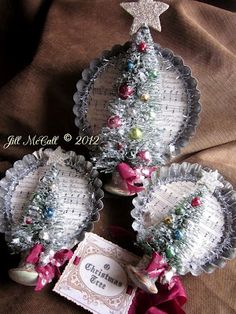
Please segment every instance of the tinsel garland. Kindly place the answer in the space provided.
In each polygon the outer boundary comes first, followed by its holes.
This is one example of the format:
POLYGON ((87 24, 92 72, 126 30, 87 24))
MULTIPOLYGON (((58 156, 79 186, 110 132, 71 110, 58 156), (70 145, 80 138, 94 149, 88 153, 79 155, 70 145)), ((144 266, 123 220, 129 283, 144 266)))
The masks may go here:
MULTIPOLYGON (((143 247, 146 253, 150 254, 153 252, 159 252, 172 268, 176 269, 178 273, 181 273, 181 268, 184 267, 182 259, 185 254, 185 250, 189 245, 186 240, 186 235, 188 228, 191 228, 192 223, 196 223, 201 216, 204 209, 204 197, 209 191, 206 186, 200 185, 195 191, 186 197, 169 211, 168 215, 158 224, 150 227, 145 230, 143 235, 138 238, 138 244, 143 247)), ((196 237, 196 234, 192 233, 190 237, 196 237)))
POLYGON ((160 109, 160 104, 157 102, 160 97, 159 63, 155 52, 153 40, 148 27, 144 26, 133 36, 132 46, 128 50, 123 60, 123 66, 124 70, 121 76, 116 83, 117 90, 124 85, 133 91, 126 99, 122 99, 118 91, 118 96, 109 103, 108 107, 111 117, 116 117, 118 122, 115 127, 103 127, 100 136, 101 145, 99 151, 95 154, 93 159, 97 168, 105 172, 112 172, 118 163, 125 162, 134 167, 145 166, 150 166, 164 163, 165 157, 160 154, 161 140, 162 130, 158 128, 157 117, 157 113, 160 109), (148 152, 151 156, 150 161, 144 158, 140 158, 140 152, 148 152), (140 45, 144 45, 146 51, 140 51, 140 45))
POLYGON ((50 250, 55 251, 63 247, 63 216, 64 212, 60 210, 58 190, 57 179, 59 169, 56 164, 52 164, 40 180, 37 188, 33 194, 31 199, 25 209, 18 225, 12 227, 12 233, 11 240, 9 244, 13 252, 19 252, 27 250, 31 248, 36 244, 39 243, 46 247, 45 256, 50 250))

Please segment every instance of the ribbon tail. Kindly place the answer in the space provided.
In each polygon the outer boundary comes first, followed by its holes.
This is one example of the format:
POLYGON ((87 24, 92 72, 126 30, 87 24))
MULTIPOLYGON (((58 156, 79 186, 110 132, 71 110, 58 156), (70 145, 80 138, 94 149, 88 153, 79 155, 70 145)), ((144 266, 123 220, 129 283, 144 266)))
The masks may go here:
POLYGON ((40 255, 43 251, 44 249, 42 244, 36 244, 30 251, 30 252, 27 256, 25 260, 27 264, 28 263, 33 264, 37 264, 39 260, 40 256, 40 255))
POLYGON ((44 286, 43 282, 41 277, 38 277, 35 289, 33 290, 37 292, 38 292, 42 290, 44 286))
POLYGON ((36 286, 35 291, 39 291, 48 283, 50 283, 55 276, 56 271, 56 267, 50 263, 46 264, 48 265, 42 266, 38 266, 35 268, 39 275, 38 274, 38 278, 36 286))

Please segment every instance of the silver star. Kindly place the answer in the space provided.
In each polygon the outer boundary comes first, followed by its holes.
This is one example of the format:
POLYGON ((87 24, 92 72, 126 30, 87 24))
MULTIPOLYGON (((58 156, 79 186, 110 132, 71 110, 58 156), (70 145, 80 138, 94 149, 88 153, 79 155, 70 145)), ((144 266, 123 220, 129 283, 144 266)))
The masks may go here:
POLYGON ((48 152, 46 153, 45 151, 45 153, 48 157, 47 164, 49 165, 54 163, 63 164, 65 160, 69 158, 67 154, 63 152, 60 146, 58 147, 53 151, 48 152))
POLYGON ((161 31, 160 15, 164 12, 169 8, 169 5, 165 3, 157 1, 151 0, 140 0, 137 2, 133 2, 123 3, 119 4, 129 13, 134 17, 134 20, 131 29, 130 33, 133 34, 137 32, 139 28, 145 24, 155 29, 156 30, 161 31))
POLYGON ((223 187, 223 185, 218 179, 218 171, 209 171, 202 170, 202 176, 198 183, 199 184, 205 185, 209 190, 212 194, 215 191, 216 187, 223 187))

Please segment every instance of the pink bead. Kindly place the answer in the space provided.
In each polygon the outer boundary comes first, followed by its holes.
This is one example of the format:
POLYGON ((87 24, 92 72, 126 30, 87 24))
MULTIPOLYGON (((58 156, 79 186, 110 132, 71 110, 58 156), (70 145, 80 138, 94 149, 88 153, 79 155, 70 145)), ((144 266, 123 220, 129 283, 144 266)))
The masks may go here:
POLYGON ((134 92, 133 88, 129 86, 126 84, 122 84, 119 88, 119 89, 118 93, 120 98, 124 100, 125 100, 130 96, 132 96, 134 92))
POLYGON ((146 52, 147 46, 148 45, 144 42, 140 42, 138 46, 138 51, 141 52, 146 52))
POLYGON ((32 218, 30 217, 25 217, 24 219, 24 223, 27 224, 32 224, 32 218))
POLYGON ((191 206, 196 207, 201 205, 201 201, 200 197, 197 197, 193 198, 191 202, 191 206))
POLYGON ((108 127, 111 128, 117 128, 121 126, 121 120, 119 116, 111 116, 108 120, 108 127))
POLYGON ((151 155, 149 151, 140 151, 140 153, 139 151, 137 155, 141 160, 149 162, 151 161, 151 155))

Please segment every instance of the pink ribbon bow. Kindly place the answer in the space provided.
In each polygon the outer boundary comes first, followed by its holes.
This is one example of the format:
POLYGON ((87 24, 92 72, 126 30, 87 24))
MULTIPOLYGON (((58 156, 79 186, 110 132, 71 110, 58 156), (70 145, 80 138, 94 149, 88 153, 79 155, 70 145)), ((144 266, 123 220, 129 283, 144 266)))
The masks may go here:
POLYGON ((158 277, 164 273, 167 268, 168 265, 164 261, 162 257, 156 252, 155 251, 152 255, 152 258, 150 262, 147 266, 145 270, 144 271, 145 274, 148 274, 149 277, 152 278, 158 277))
POLYGON ((121 177, 126 183, 127 186, 130 193, 137 193, 143 190, 143 186, 138 186, 134 184, 136 183, 141 183, 144 178, 150 177, 152 172, 156 170, 156 167, 137 168, 133 168, 131 167, 126 163, 123 162, 118 164, 116 168, 119 173, 121 177))
POLYGON ((172 289, 177 281, 177 276, 173 274, 175 273, 170 269, 168 264, 165 262, 160 254, 156 252, 153 252, 151 260, 143 272, 145 274, 146 274, 152 279, 156 278, 157 281, 163 285, 166 285, 170 291, 172 289))
POLYGON ((59 267, 63 266, 67 260, 68 261, 72 257, 73 253, 71 250, 65 249, 60 250, 54 254, 49 263, 45 265, 40 265, 39 262, 40 258, 40 254, 44 251, 44 248, 42 244, 36 244, 31 250, 29 254, 26 258, 26 262, 35 265, 35 269, 39 276, 38 277, 36 286, 35 291, 39 291, 48 283, 50 283, 55 276, 56 274, 60 277, 60 272, 59 267))

